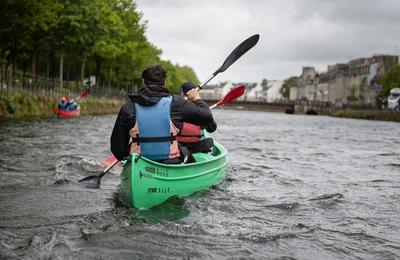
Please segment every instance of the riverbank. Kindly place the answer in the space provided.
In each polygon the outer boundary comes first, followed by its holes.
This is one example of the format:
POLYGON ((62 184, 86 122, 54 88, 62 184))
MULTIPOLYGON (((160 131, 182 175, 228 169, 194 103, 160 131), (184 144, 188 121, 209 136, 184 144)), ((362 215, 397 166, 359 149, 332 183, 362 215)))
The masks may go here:
POLYGON ((329 114, 329 116, 345 118, 362 119, 369 120, 390 121, 396 122, 400 122, 400 112, 398 111, 390 111, 370 110, 335 110, 329 114))
MULTIPOLYGON (((0 96, 0 121, 13 120, 36 118, 42 118, 54 116, 53 110, 56 108, 60 100, 57 98, 40 95, 30 95, 28 96, 21 92, 14 92, 0 96)), ((124 102, 124 100, 92 97, 90 96, 79 101, 81 108, 81 115, 95 115, 117 113, 124 102)))
MULTIPOLYGON (((363 109, 365 110, 357 109, 348 109, 344 110, 335 110, 331 112, 320 114, 335 117, 347 118, 360 119, 370 120, 385 121, 400 122, 400 111, 385 111, 369 109, 363 109)), ((288 109, 286 112, 284 107, 277 107, 273 108, 272 106, 267 106, 260 104, 252 106, 247 104, 243 105, 243 103, 233 103, 222 107, 219 109, 231 109, 236 110, 257 111, 271 112, 284 113, 288 113, 288 109)), ((209 105, 213 104, 213 102, 208 102, 209 105)))
MULTIPOLYGON (((14 92, 0 96, 0 121, 25 119, 38 118, 42 118, 54 116, 53 110, 56 108, 60 100, 56 98, 40 95, 30 95, 28 96, 21 92, 14 92)), ((81 115, 97 115, 117 113, 125 100, 92 97, 90 96, 78 101, 81 105, 81 115)), ((336 110, 328 114, 329 116, 347 118, 386 121, 400 122, 400 112, 398 111, 361 110, 348 110, 336 110)), ((260 107, 249 107, 234 103, 231 105, 225 106, 224 109, 253 110, 259 111, 260 107)), ((277 112, 285 112, 281 109, 262 109, 262 111, 277 112)))

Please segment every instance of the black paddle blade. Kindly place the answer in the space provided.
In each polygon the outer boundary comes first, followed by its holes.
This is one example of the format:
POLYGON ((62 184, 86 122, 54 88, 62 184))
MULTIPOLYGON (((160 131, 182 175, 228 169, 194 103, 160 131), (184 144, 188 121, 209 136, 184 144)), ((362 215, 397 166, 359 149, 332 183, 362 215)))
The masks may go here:
POLYGON ((226 59, 221 67, 215 71, 213 75, 215 75, 226 70, 229 67, 244 54, 249 50, 256 45, 259 39, 259 34, 255 34, 244 41, 234 49, 231 53, 226 59))
POLYGON ((86 187, 88 188, 99 189, 100 187, 100 179, 96 179, 91 182, 86 183, 86 187))
POLYGON ((88 176, 78 181, 79 182, 92 181, 90 180, 96 179, 99 177, 96 175, 91 175, 89 176, 88 176))
POLYGON ((100 186, 100 180, 99 176, 93 175, 89 176, 88 176, 78 181, 79 182, 85 182, 87 188, 94 188, 98 189, 100 186))
POLYGON ((78 181, 81 182, 88 182, 86 186, 86 187, 91 188, 97 188, 97 190, 100 186, 101 178, 117 164, 118 164, 119 161, 116 158, 115 161, 104 170, 104 171, 97 175, 90 175, 78 181))

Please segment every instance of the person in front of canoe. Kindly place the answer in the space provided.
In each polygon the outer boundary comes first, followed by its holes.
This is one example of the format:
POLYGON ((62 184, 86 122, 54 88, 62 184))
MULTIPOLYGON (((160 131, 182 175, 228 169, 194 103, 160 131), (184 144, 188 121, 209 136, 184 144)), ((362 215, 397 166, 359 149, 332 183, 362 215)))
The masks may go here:
POLYGON ((129 96, 130 100, 124 105, 121 108, 117 118, 110 138, 111 144, 111 151, 118 160, 122 160, 132 153, 136 153, 149 159, 163 163, 172 164, 190 162, 194 160, 187 148, 178 145, 176 138, 179 131, 183 126, 183 122, 188 122, 197 125, 209 125, 213 120, 212 113, 205 102, 201 100, 197 90, 193 89, 186 93, 188 100, 178 95, 172 95, 165 86, 165 81, 167 74, 166 70, 160 65, 152 65, 142 71, 143 84, 137 93, 129 96))
MULTIPOLYGON (((191 153, 202 152, 207 153, 212 151, 213 144, 213 140, 211 137, 207 138, 204 138, 203 129, 205 129, 211 133, 217 129, 217 125, 214 120, 206 126, 200 126, 196 125, 186 122, 183 123, 183 127, 177 137, 178 142, 183 146, 188 148, 191 153)), ((183 83, 180 89, 181 95, 185 97, 188 92, 193 89, 196 89, 196 85, 191 82, 183 83)))
POLYGON ((64 96, 61 101, 58 105, 58 108, 61 110, 66 110, 67 108, 68 100, 67 102, 67 98, 68 97, 64 96))

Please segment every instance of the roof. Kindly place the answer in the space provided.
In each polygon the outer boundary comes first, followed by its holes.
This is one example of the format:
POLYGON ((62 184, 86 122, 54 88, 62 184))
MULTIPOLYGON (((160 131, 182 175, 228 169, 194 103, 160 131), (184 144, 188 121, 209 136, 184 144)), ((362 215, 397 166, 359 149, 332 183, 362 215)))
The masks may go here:
POLYGON ((393 88, 390 90, 390 94, 400 94, 400 88, 393 88))

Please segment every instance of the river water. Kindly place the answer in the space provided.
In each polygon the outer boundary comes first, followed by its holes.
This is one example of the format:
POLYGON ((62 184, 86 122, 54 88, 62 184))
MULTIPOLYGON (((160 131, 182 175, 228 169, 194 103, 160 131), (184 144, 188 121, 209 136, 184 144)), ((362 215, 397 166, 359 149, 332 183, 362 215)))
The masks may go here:
POLYGON ((229 170, 226 180, 215 188, 197 193, 187 198, 175 198, 149 210, 138 210, 124 207, 118 200, 119 176, 120 169, 116 168, 104 177, 100 189, 89 189, 77 183, 79 179, 103 170, 98 163, 109 156, 109 137, 116 116, 91 116, 61 120, 53 119, 34 121, 0 123, 0 258, 13 259, 251 259, 281 258, 288 259, 400 259, 400 132, 398 123, 344 119, 319 116, 288 115, 277 113, 230 110, 215 110, 214 115, 219 126, 213 137, 229 150, 229 170))

